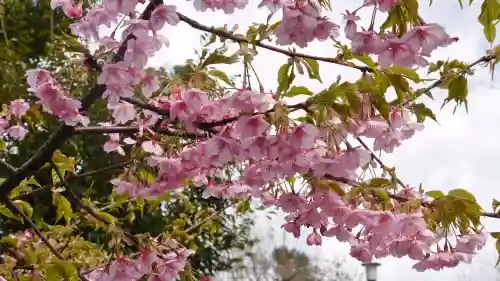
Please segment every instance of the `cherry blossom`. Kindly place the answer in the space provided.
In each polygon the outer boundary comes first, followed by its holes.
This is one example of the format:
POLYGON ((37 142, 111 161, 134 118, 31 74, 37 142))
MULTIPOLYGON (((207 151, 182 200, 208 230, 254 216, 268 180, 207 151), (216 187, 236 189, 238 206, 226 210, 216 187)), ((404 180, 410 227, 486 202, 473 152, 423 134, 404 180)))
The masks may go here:
MULTIPOLYGON (((223 90, 224 97, 213 98, 212 93, 185 85, 173 88, 168 94, 168 86, 159 93, 161 83, 155 74, 144 69, 153 55, 170 42, 161 31, 166 25, 176 26, 181 20, 195 26, 177 13, 174 3, 158 4, 149 10, 150 16, 140 16, 136 8, 144 0, 108 0, 89 8, 84 17, 81 4, 68 0, 51 0, 52 9, 61 8, 68 17, 78 20, 71 25, 71 33, 98 45, 98 63, 103 65, 96 82, 103 91, 99 93, 106 102, 114 123, 101 123, 102 128, 126 124, 138 132, 122 140, 120 133, 105 133, 104 152, 126 156, 124 144, 134 157, 134 164, 110 182, 117 194, 144 199, 153 199, 192 183, 199 186, 204 185, 203 198, 216 197, 224 199, 259 199, 264 205, 278 208, 286 214, 281 228, 298 238, 307 229, 306 243, 311 246, 321 246, 326 236, 350 244, 350 255, 363 262, 390 256, 414 259, 416 271, 433 270, 456 266, 461 262, 469 263, 475 253, 486 244, 485 233, 461 232, 453 244, 429 223, 427 215, 433 200, 411 186, 394 187, 395 178, 382 178, 392 183, 372 189, 361 172, 373 166, 377 158, 361 140, 360 146, 352 145, 351 139, 373 139, 373 150, 390 153, 424 127, 415 120, 411 105, 387 103, 389 117, 376 107, 370 91, 358 88, 353 96, 361 100, 363 109, 343 115, 332 107, 318 109, 313 98, 295 107, 288 105, 281 92, 276 94, 253 90, 247 84, 241 89, 223 90), (180 147, 165 146, 169 141, 158 133, 162 129, 192 133, 195 137, 182 139, 180 147), (153 181, 144 182, 133 175, 140 163, 155 171, 153 181), (111 27, 119 22, 123 25, 121 36, 99 34, 101 26, 111 27), (289 113, 299 107, 314 119, 306 121, 292 120, 289 113), (295 182, 296 178, 303 180, 303 187, 299 191, 275 187, 295 182), (228 166, 238 166, 238 173, 229 177, 220 176, 228 166), (410 209, 405 203, 409 201, 419 203, 410 209), (439 247, 443 239, 447 239, 445 249, 439 247), (108 51, 113 59, 99 55, 108 51), (142 107, 130 97, 145 103, 142 107)), ((373 23, 368 29, 358 25, 361 19, 356 13, 367 6, 374 6, 384 13, 403 3, 397 0, 364 0, 360 9, 344 14, 344 35, 351 44, 351 54, 377 57, 379 63, 370 72, 363 70, 363 78, 374 80, 392 66, 404 68, 425 67, 431 52, 459 40, 448 35, 441 25, 423 22, 409 24, 407 32, 377 30, 373 23)), ((269 39, 278 45, 296 45, 303 48, 315 40, 322 41, 340 37, 340 27, 327 18, 318 2, 302 0, 262 0, 258 7, 265 7, 273 13, 282 10, 282 20, 274 31, 269 29, 269 39)), ((185 249, 157 251, 143 248, 139 255, 123 256, 86 274, 90 280, 136 280, 147 277, 151 281, 175 281, 193 252, 185 249)), ((87 125, 92 121, 82 114, 89 107, 84 101, 71 97, 70 89, 61 84, 49 70, 33 69, 26 72, 29 90, 46 111, 68 126, 87 125)), ((30 106, 24 99, 12 100, 0 119, 0 132, 5 139, 23 140, 28 132, 23 121, 30 106)), ((247 0, 193 0, 194 7, 200 11, 213 10, 230 14, 249 5, 247 0)), ((238 39, 241 47, 236 56, 248 52, 255 56, 257 52, 238 39)), ((311 59, 306 55, 294 55, 290 59, 311 59)), ((351 61, 339 59, 336 63, 351 66, 351 61)), ((294 66, 298 73, 300 63, 296 61, 294 66)))
POLYGON ((28 103, 23 99, 17 99, 10 102, 10 109, 12 113, 13 114, 18 118, 20 118, 24 116, 30 107, 28 103))

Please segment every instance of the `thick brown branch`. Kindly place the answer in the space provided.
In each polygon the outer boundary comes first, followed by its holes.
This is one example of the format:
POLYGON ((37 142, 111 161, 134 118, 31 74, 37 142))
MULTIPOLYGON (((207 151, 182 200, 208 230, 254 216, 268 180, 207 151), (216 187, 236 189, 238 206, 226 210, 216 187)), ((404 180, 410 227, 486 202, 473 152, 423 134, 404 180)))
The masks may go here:
MULTIPOLYGON (((290 57, 298 57, 316 60, 334 64, 341 65, 357 69, 363 72, 374 72, 371 68, 363 66, 359 66, 352 63, 345 62, 340 59, 334 58, 322 57, 306 54, 301 53, 293 52, 270 45, 258 41, 254 44, 260 47, 266 49, 279 53, 283 54, 290 57)), ((185 22, 192 27, 196 29, 214 34, 222 38, 228 39, 237 43, 243 43, 252 44, 247 39, 240 37, 234 35, 224 31, 209 27, 198 22, 180 13, 177 13, 181 21, 185 22)))

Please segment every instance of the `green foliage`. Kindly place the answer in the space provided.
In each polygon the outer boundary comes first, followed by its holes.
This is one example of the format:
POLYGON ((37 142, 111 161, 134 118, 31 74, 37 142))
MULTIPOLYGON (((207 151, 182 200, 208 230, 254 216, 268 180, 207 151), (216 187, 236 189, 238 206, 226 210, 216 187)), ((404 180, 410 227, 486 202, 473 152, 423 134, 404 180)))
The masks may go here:
POLYGON ((500 17, 500 2, 497 0, 484 0, 484 1, 481 7, 481 12, 478 18, 479 22, 483 25, 483 32, 487 40, 491 43, 495 42, 496 34, 496 27, 497 21, 500 17))

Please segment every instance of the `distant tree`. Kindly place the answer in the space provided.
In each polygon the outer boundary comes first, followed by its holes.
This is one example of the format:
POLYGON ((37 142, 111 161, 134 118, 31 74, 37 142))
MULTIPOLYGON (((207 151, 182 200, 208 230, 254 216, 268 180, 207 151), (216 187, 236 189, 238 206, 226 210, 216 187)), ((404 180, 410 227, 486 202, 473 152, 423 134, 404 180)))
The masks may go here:
POLYGON ((275 247, 270 253, 262 249, 254 251, 252 254, 247 255, 242 267, 229 273, 219 276, 220 281, 244 280, 245 281, 354 281, 359 280, 359 275, 356 270, 348 271, 340 260, 321 262, 321 259, 315 259, 303 252, 283 246, 275 247))

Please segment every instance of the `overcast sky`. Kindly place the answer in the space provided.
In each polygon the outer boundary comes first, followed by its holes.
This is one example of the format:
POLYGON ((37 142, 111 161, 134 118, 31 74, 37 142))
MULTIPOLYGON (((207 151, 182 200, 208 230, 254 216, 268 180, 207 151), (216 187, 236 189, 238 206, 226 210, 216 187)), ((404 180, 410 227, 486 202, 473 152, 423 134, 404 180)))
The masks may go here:
MULTIPOLYGON (((499 172, 500 150, 496 145, 499 135, 498 130, 500 118, 500 93, 496 81, 492 82, 488 70, 484 68, 477 71, 475 76, 469 80, 470 89, 468 115, 460 108, 454 116, 451 107, 438 111, 446 92, 434 90, 437 102, 426 101, 438 116, 439 125, 433 122, 425 122, 426 129, 418 133, 392 154, 383 156, 383 160, 389 165, 395 165, 399 176, 404 182, 416 186, 422 182, 424 189, 445 191, 457 188, 465 188, 473 192, 486 210, 490 210, 492 198, 500 199, 499 172)), ((477 21, 481 0, 461 11, 457 1, 435 1, 432 7, 428 8, 428 1, 420 0, 421 14, 426 22, 442 24, 451 36, 458 36, 461 40, 448 48, 436 51, 433 60, 455 58, 471 62, 484 54, 490 45, 483 38, 482 27, 477 21)), ((496 253, 491 245, 477 256, 471 266, 462 265, 457 268, 438 273, 434 272, 417 273, 411 267, 414 262, 404 259, 382 259, 378 281, 415 280, 423 281, 440 279, 461 280, 468 274, 467 280, 493 280, 493 266, 496 260, 496 253)), ((163 32, 170 39, 170 47, 161 51, 150 64, 154 66, 170 66, 183 63, 186 59, 194 57, 194 50, 200 49, 200 32, 181 22, 177 27, 169 27, 163 32)), ((180 12, 205 24, 218 27, 226 24, 230 27, 237 23, 242 34, 252 22, 264 22, 267 16, 267 9, 255 9, 260 0, 251 0, 248 8, 230 15, 219 12, 195 12, 192 3, 184 1, 165 1, 177 5, 180 12)), ((254 65, 266 89, 277 89, 276 74, 279 66, 286 62, 287 57, 261 49, 254 65)), ((331 84, 339 74, 346 80, 358 79, 359 73, 350 69, 320 62, 321 74, 325 84, 314 83, 303 77, 296 80, 296 84, 308 86, 311 90, 319 90, 331 84)), ((298 240, 288 236, 285 243, 305 250, 314 255, 330 258, 336 256, 347 257, 348 247, 339 243, 333 238, 325 239, 322 248, 311 248, 304 243, 305 237, 298 240)), ((332 0, 333 12, 324 13, 335 22, 341 24, 341 15, 345 10, 357 8, 363 0, 332 0)), ((314 43, 308 48, 301 51, 321 56, 335 56, 336 50, 328 43, 314 43)), ((276 241, 283 241, 278 220, 272 224, 266 221, 260 222, 263 227, 276 229, 276 241)), ((486 226, 489 231, 500 231, 500 223, 487 219, 486 226)), ((241 65, 223 68, 229 73, 236 74, 241 72, 241 65)), ((366 19, 370 11, 359 15, 366 19)), ((350 259, 353 264, 357 263, 350 259)))

